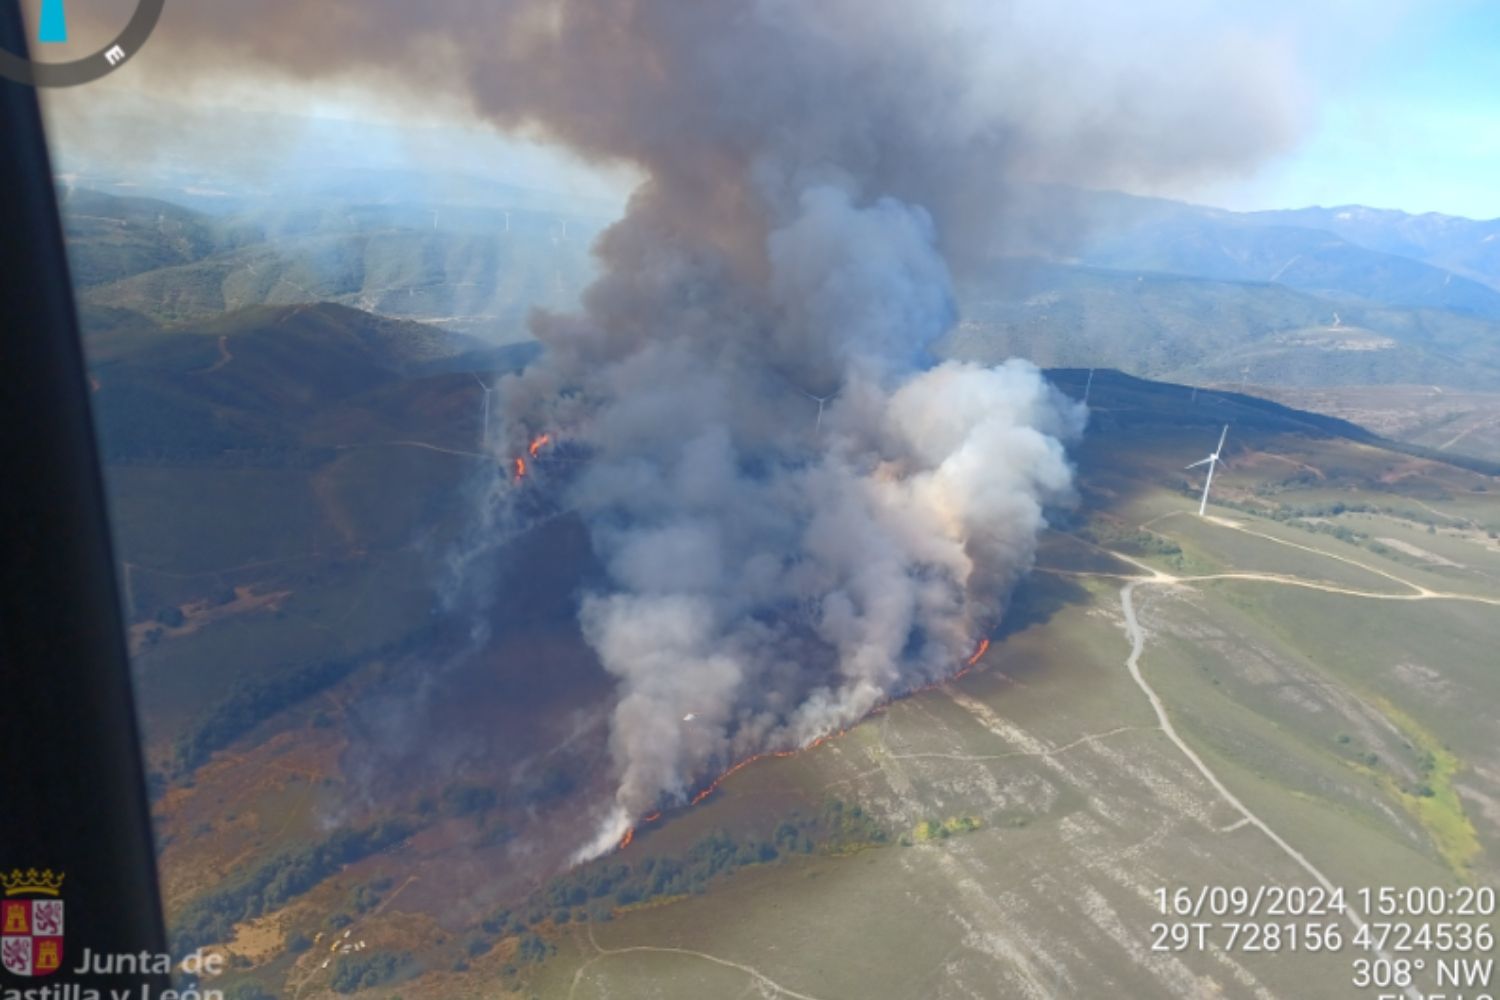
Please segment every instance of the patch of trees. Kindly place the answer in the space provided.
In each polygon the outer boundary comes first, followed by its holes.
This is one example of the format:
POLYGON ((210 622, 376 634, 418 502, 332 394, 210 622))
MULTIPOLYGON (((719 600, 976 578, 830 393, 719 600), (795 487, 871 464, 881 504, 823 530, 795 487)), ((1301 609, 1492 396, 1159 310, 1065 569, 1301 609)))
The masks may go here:
POLYGON ((1299 518, 1320 518, 1335 517, 1347 513, 1378 513, 1382 511, 1380 507, 1365 503, 1346 503, 1342 501, 1335 501, 1330 503, 1299 505, 1282 504, 1271 516, 1277 520, 1287 520, 1299 518))
POLYGON ((477 817, 482 824, 486 815, 497 806, 498 796, 493 789, 483 785, 459 783, 450 785, 442 791, 442 798, 444 810, 448 815, 456 817, 477 817))
POLYGON ((409 823, 390 819, 369 827, 339 830, 316 844, 284 850, 255 868, 232 875, 217 888, 188 905, 172 927, 171 938, 174 949, 180 954, 228 939, 234 925, 276 909, 320 883, 343 866, 379 852, 405 840, 415 830, 409 823))
POLYGON ((942 820, 932 819, 924 820, 915 827, 910 835, 904 835, 899 842, 904 846, 910 846, 915 843, 949 839, 950 837, 974 832, 982 826, 981 821, 975 816, 957 816, 942 820))
POLYGON ((296 669, 276 671, 273 675, 237 682, 226 699, 213 708, 201 722, 176 740, 173 751, 173 769, 179 777, 199 767, 216 751, 229 745, 268 718, 297 703, 336 684, 350 674, 360 662, 359 657, 327 660, 296 669))
POLYGON ((365 914, 377 907, 393 884, 393 880, 388 876, 382 876, 357 887, 354 893, 354 907, 358 913, 365 914))
POLYGON ((1094 521, 1078 531, 1078 536, 1103 548, 1112 548, 1130 555, 1143 556, 1151 555, 1168 556, 1179 556, 1182 551, 1179 545, 1170 539, 1146 530, 1129 528, 1104 521, 1094 521))
POLYGON ((529 775, 520 782, 515 794, 521 804, 532 806, 540 806, 565 797, 572 793, 577 786, 577 780, 571 772, 560 765, 552 765, 529 775))
POLYGON ((179 606, 169 606, 158 611, 154 617, 156 621, 168 627, 181 628, 187 620, 184 613, 179 606))
POLYGON ((228 746, 271 717, 339 683, 363 663, 373 659, 402 655, 431 637, 432 629, 423 628, 399 640, 359 654, 296 667, 284 667, 254 678, 242 679, 235 683, 227 697, 207 713, 199 723, 176 739, 173 747, 172 776, 180 779, 206 762, 213 753, 228 746))
POLYGON ((555 926, 571 922, 611 920, 616 910, 676 896, 703 893, 711 882, 748 866, 772 863, 789 856, 818 852, 843 853, 888 842, 888 833, 862 807, 831 799, 815 816, 794 812, 767 836, 736 837, 723 829, 711 832, 691 846, 683 855, 675 857, 647 857, 632 864, 605 857, 555 878, 516 907, 502 909, 483 921, 485 932, 502 937, 521 937, 520 957, 526 961, 540 961, 546 954, 527 942, 549 921, 555 926))
POLYGON ((342 955, 336 962, 331 980, 331 987, 335 992, 346 994, 387 984, 413 969, 413 959, 410 953, 374 953, 367 955, 342 955))
POLYGON ((225 1000, 276 1000, 276 998, 258 985, 251 983, 242 983, 225 991, 225 1000))
POLYGON ((1275 521, 1289 524, 1308 532, 1327 535, 1350 544, 1361 544, 1369 537, 1345 524, 1331 522, 1326 519, 1349 513, 1381 513, 1381 508, 1372 505, 1360 503, 1349 504, 1339 501, 1323 504, 1299 505, 1284 504, 1270 508, 1241 503, 1221 497, 1214 502, 1220 506, 1256 516, 1263 516, 1275 521))

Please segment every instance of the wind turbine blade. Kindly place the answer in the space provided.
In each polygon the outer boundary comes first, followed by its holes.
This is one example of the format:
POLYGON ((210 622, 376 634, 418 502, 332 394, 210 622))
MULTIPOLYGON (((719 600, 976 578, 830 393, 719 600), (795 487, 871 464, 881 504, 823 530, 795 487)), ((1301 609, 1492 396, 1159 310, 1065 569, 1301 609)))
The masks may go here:
POLYGON ((1215 459, 1211 456, 1191 464, 1184 469, 1189 470, 1212 462, 1215 459))
POLYGON ((1226 423, 1221 434, 1221 438, 1214 454, 1217 455, 1221 453, 1226 439, 1229 427, 1226 423))

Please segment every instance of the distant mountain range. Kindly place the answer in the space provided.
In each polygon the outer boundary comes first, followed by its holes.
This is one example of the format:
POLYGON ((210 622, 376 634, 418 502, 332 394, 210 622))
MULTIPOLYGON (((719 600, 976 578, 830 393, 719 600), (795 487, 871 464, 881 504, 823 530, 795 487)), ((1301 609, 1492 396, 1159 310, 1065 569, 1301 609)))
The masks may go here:
POLYGON ((1299 386, 1430 384, 1485 391, 1500 389, 1500 223, 1357 208, 1242 213, 1120 194, 1037 187, 1020 199, 1025 228, 1042 231, 1050 218, 1074 240, 994 255, 960 281, 964 321, 941 348, 945 354, 987 361, 1018 353, 1045 365, 1114 367, 1140 375, 1199 383, 1299 386))
POLYGON ((1415 214, 1349 205, 1336 207, 1250 213, 1245 217, 1255 222, 1291 226, 1329 232, 1361 247, 1417 260, 1473 279, 1494 288, 1500 288, 1500 219, 1480 221, 1435 213, 1415 214))
MULTIPOLYGON (((1500 394, 1500 223, 1349 207, 1242 213, 1119 194, 1036 187, 1015 198, 1021 216, 1012 227, 1077 237, 993 254, 963 272, 959 284, 963 321, 939 347, 941 355, 991 362, 1019 354, 1048 367, 1105 367, 1181 383, 1289 391, 1400 385, 1500 394)), ((205 212, 168 201, 70 188, 62 201, 72 262, 94 357, 107 360, 111 347, 168 332, 198 335, 237 310, 328 301, 395 320, 417 321, 493 344, 525 343, 532 308, 572 308, 594 272, 589 246, 609 220, 605 215, 555 210, 543 197, 528 202, 516 191, 449 179, 440 186, 454 201, 423 200, 414 178, 397 177, 397 197, 380 200, 381 177, 355 177, 340 194, 330 179, 280 201, 236 202, 234 211, 205 212)), ((1485 417, 1461 443, 1481 455, 1500 451, 1485 417)))
POLYGON ((1268 282, 1237 282, 1142 270, 1137 272, 1033 261, 1008 261, 964 284, 965 319, 940 347, 945 355, 992 363, 1017 353, 1044 365, 1111 367, 1143 376, 1202 384, 1221 383, 1302 386, 1424 383, 1475 389, 1500 388, 1500 323, 1448 310, 1388 306, 1347 297, 1335 299, 1268 282))
POLYGON ((1390 305, 1447 309, 1500 320, 1500 221, 1479 222, 1438 215, 1417 216, 1360 207, 1243 213, 1115 194, 1075 194, 1071 210, 1092 223, 1093 231, 1079 256, 1080 263, 1123 270, 1148 270, 1230 281, 1269 282, 1324 295, 1390 305))

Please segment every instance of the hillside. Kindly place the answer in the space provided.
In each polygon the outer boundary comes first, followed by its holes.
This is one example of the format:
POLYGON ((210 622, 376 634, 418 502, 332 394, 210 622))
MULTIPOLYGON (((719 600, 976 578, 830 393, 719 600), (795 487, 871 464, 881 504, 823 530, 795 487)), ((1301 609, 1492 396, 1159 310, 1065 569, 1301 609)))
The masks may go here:
MULTIPOLYGON (((1348 956, 1180 955, 1181 968, 1142 960, 1152 885, 1264 876, 1296 885, 1304 874, 1223 800, 1164 734, 1124 666, 1120 575, 1162 573, 1193 582, 1133 586, 1148 635, 1144 666, 1185 739, 1247 803, 1341 882, 1488 877, 1493 868, 1493 747, 1482 711, 1493 685, 1481 651, 1494 617, 1461 604, 1385 602, 1378 625, 1347 604, 1413 579, 1434 594, 1493 595, 1496 479, 1389 448, 1362 428, 1258 399, 1096 371, 1089 433, 1077 451, 1082 507, 1061 512, 986 659, 968 676, 904 700, 812 751, 743 768, 703 802, 646 823, 628 848, 565 876, 563 850, 602 785, 609 684, 576 631, 575 598, 594 573, 583 531, 564 515, 497 547, 485 633, 443 597, 444 560, 493 464, 474 451, 480 398, 463 341, 333 306, 252 310, 155 338, 97 370, 103 384, 263 424, 299 449, 244 462, 231 450, 116 461, 109 471, 154 777, 170 920, 180 943, 219 945, 237 957, 217 987, 324 999, 365 974, 415 1000, 471 995, 624 996, 649 977, 664 998, 734 995, 746 975, 829 996, 907 997, 926 970, 943 964, 951 981, 1090 992, 1100 982, 1145 995, 1284 995, 1309 983, 1337 983, 1348 956), (792 943, 809 932, 902 942, 900 962, 806 965, 792 943), (1182 469, 1227 423, 1232 429, 1210 521, 1191 518, 1198 482, 1182 469), (1319 645, 1339 615, 1361 626, 1334 629, 1352 648, 1319 645), (996 947, 950 950, 968 932, 996 947), (1006 956, 1045 955, 1047 972, 1006 956), (1424 753, 1440 720, 1443 755, 1424 753)), ((1086 371, 1052 371, 1065 393, 1082 394, 1086 371)))
POLYGON ((260 239, 257 227, 216 218, 160 199, 121 197, 84 189, 71 188, 60 192, 60 202, 74 283, 80 288, 89 288, 155 270, 189 264, 260 239))
POLYGON ((119 329, 101 336, 110 351, 96 356, 93 367, 94 401, 105 457, 111 461, 193 455, 206 458, 228 452, 301 449, 307 445, 309 420, 334 403, 389 386, 423 366, 480 348, 478 342, 417 324, 383 319, 332 304, 307 306, 255 307, 184 327, 134 330, 134 338, 122 347, 119 329))
POLYGON ((1230 213, 1208 212, 1143 225, 1095 241, 1082 257, 1087 264, 1115 269, 1174 273, 1226 281, 1275 283, 1337 299, 1396 306, 1449 310, 1490 320, 1500 320, 1500 292, 1487 284, 1406 256, 1366 248, 1325 229, 1252 222, 1230 213))
POLYGON ((1437 310, 1417 310, 1336 302, 1274 283, 1234 282, 1152 272, 1109 270, 1030 261, 1003 261, 961 287, 966 317, 941 348, 948 355, 989 362, 1019 353, 1044 365, 1113 367, 1150 377, 1201 383, 1253 383, 1284 386, 1383 384, 1425 382, 1471 388, 1500 387, 1500 324, 1437 310))
POLYGON ((335 196, 262 205, 227 216, 216 216, 150 199, 107 195, 71 188, 62 203, 71 261, 83 305, 100 310, 126 310, 162 324, 198 321, 250 306, 334 302, 392 317, 426 322, 500 341, 524 340, 526 315, 535 307, 564 307, 574 302, 593 270, 588 248, 603 223, 595 216, 458 203, 364 203, 335 196))
MULTIPOLYGON (((1044 365, 1110 367, 1172 382, 1305 392, 1295 400, 1340 415, 1368 414, 1367 407, 1340 408, 1345 395, 1328 390, 1378 386, 1431 387, 1485 401, 1500 385, 1500 292, 1429 261, 1358 243, 1355 238, 1429 257, 1446 245, 1434 232, 1463 231, 1454 244, 1486 246, 1484 226, 1372 212, 1238 213, 1116 194, 1040 188, 1027 194, 1019 229, 1072 231, 1075 239, 1052 246, 1049 257, 994 256, 965 272, 959 286, 963 323, 939 349, 947 355, 994 362, 1019 353, 1044 365)), ((489 199, 464 204, 419 200, 413 177, 401 188, 416 200, 360 200, 389 178, 379 173, 347 187, 215 215, 148 199, 69 190, 65 207, 86 327, 97 358, 132 350, 162 327, 201 324, 238 308, 332 302, 397 319, 409 319, 503 343, 528 342, 527 319, 533 307, 569 308, 592 274, 588 248, 603 219, 544 207, 504 208, 492 201, 522 194, 461 185, 445 192, 489 199)), ((1482 455, 1500 454, 1500 414, 1487 404, 1469 419, 1445 404, 1381 423, 1382 430, 1412 441, 1482 455)))
POLYGON ((1391 254, 1397 254, 1450 270, 1496 288, 1500 288, 1500 220, 1474 220, 1437 213, 1413 214, 1354 205, 1247 213, 1244 218, 1251 223, 1277 225, 1289 224, 1329 232, 1361 246, 1391 254))
POLYGON ((1163 199, 1053 185, 1034 185, 1014 192, 1017 208, 1005 253, 1042 256, 1052 260, 1248 281, 1276 281, 1339 298, 1360 298, 1388 305, 1433 306, 1483 312, 1493 307, 1494 300, 1474 284, 1500 290, 1500 220, 1473 220, 1431 213, 1417 215, 1356 205, 1242 212, 1163 199))

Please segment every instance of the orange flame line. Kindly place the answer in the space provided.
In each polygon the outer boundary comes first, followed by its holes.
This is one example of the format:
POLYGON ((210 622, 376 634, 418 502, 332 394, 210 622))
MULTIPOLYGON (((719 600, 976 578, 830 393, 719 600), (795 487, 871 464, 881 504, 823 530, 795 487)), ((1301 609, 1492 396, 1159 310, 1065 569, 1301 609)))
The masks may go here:
MULTIPOLYGON (((802 752, 812 750, 834 739, 846 735, 849 729, 841 729, 835 732, 816 737, 803 747, 786 750, 761 752, 750 756, 732 765, 691 798, 688 806, 696 806, 720 788, 729 777, 756 762, 767 759, 792 757, 802 752)), ((982 638, 973 654, 966 659, 964 667, 950 677, 913 690, 907 696, 927 691, 968 674, 978 663, 989 649, 991 642, 989 638, 982 638)), ((626 831, 616 850, 622 850, 633 842, 635 835, 635 827, 626 831)), ((663 813, 659 810, 643 818, 640 825, 646 825, 659 820, 663 813)), ((869 715, 881 712, 892 699, 887 699, 872 708, 869 715)))
POLYGON ((525 458, 517 457, 514 461, 515 478, 518 480, 523 479, 527 474, 527 464, 525 458))
POLYGON ((537 457, 540 451, 551 442, 551 438, 549 434, 543 433, 533 440, 530 444, 528 450, 531 457, 533 458, 537 457))

